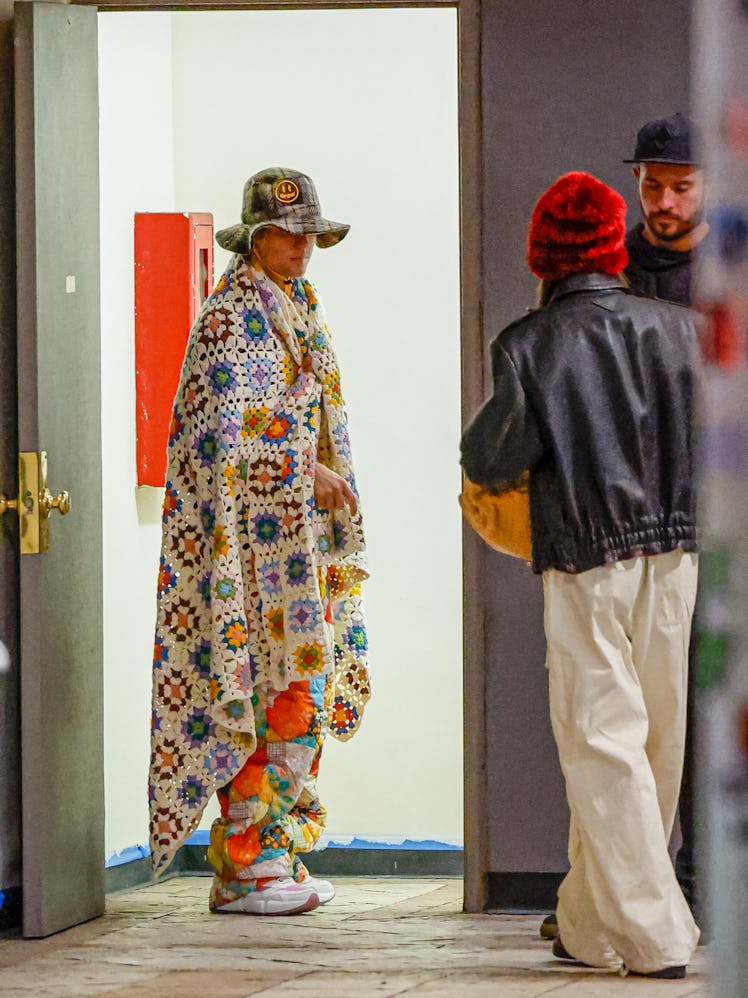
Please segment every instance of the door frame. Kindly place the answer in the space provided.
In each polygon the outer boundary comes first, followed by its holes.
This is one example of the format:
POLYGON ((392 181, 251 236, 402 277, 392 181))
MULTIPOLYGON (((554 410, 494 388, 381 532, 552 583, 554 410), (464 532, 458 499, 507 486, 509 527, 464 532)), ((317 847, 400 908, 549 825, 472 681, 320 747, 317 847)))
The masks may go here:
MULTIPOLYGON (((145 0, 76 0, 83 5, 94 5, 100 10, 263 10, 389 8, 451 8, 457 11, 458 66, 458 134, 460 190, 460 285, 462 425, 480 405, 484 394, 485 360, 482 332, 482 187, 481 20, 481 0, 316 0, 243 0, 237 3, 230 0, 182 0, 180 4, 145 0)), ((464 847, 464 909, 470 913, 486 910, 489 860, 489 820, 486 787, 487 772, 484 609, 480 595, 480 539, 466 526, 463 530, 463 687, 464 847)))
MULTIPOLYGON (((457 12, 458 64, 458 129, 460 192, 460 284, 462 423, 475 411, 483 398, 486 368, 482 332, 483 219, 483 156, 481 88, 481 0, 298 0, 245 0, 236 3, 231 0, 183 0, 179 3, 138 0, 77 0, 77 6, 93 6, 101 10, 135 11, 160 10, 276 10, 386 8, 453 8, 457 12)), ((469 912, 485 911, 487 899, 489 823, 486 787, 486 725, 484 608, 480 593, 481 552, 478 537, 467 528, 463 529, 463 653, 464 833, 464 909, 469 912)))

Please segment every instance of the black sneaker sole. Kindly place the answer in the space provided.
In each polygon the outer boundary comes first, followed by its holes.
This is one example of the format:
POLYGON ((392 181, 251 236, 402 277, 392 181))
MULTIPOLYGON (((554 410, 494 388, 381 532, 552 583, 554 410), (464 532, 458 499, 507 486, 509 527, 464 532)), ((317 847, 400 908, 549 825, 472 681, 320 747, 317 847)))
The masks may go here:
POLYGON ((552 955, 557 959, 571 962, 579 966, 589 966, 568 952, 562 942, 561 937, 557 935, 553 941, 552 950, 552 955))
POLYGON ((673 966, 650 972, 642 972, 630 971, 630 976, 634 976, 652 979, 682 979, 686 977, 687 971, 686 966, 673 966))

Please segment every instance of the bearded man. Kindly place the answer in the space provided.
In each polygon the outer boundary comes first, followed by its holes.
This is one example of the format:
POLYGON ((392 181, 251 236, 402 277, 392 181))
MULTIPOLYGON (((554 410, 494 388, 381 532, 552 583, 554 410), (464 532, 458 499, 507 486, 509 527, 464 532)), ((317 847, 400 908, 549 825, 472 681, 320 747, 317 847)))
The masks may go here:
MULTIPOLYGON (((650 121, 639 130, 633 159, 624 161, 632 164, 638 184, 640 203, 644 221, 628 232, 626 242, 630 261, 624 273, 632 287, 642 294, 692 306, 692 279, 695 255, 710 232, 705 215, 706 180, 700 164, 700 138, 696 125, 682 114, 675 115, 650 121)), ((695 688, 696 667, 694 646, 692 641, 689 676, 688 721, 683 778, 679 802, 679 818, 682 841, 675 860, 677 878, 686 898, 697 919, 702 916, 695 830, 695 795, 694 752, 696 735, 695 688)))
POLYGON ((647 122, 638 132, 634 157, 623 162, 631 163, 637 180, 643 221, 627 232, 626 243, 629 259, 625 272, 631 286, 642 294, 691 306, 692 267, 695 252, 710 231, 704 212, 706 187, 704 173, 699 164, 696 126, 682 114, 647 122))
POLYGON ((155 872, 163 872, 197 824, 208 800, 217 793, 221 814, 212 824, 208 857, 215 870, 210 898, 212 912, 281 916, 309 911, 333 898, 332 884, 310 876, 298 855, 311 850, 324 830, 326 813, 315 788, 325 732, 346 740, 357 729, 369 691, 360 585, 368 574, 339 372, 317 291, 304 275, 314 246, 329 248, 346 236, 349 227, 323 218, 312 179, 296 170, 272 168, 253 175, 245 185, 241 223, 217 232, 217 243, 234 254, 191 331, 173 411, 164 509, 153 683, 153 725, 150 779, 151 847, 155 872))

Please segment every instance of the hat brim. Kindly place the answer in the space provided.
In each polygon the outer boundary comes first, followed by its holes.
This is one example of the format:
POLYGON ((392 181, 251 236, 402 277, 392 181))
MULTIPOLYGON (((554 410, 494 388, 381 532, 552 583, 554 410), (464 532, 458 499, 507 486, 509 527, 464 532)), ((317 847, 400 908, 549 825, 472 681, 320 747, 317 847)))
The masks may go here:
POLYGON ((218 231, 214 236, 219 246, 231 252, 247 255, 250 251, 252 237, 259 229, 272 225, 290 232, 300 234, 316 234, 316 246, 322 249, 331 247, 339 242, 346 236, 350 229, 349 225, 324 219, 306 221, 292 218, 282 218, 250 225, 241 223, 218 231))
POLYGON ((623 163, 628 164, 661 163, 661 164, 676 165, 693 166, 701 168, 701 164, 697 161, 689 159, 682 159, 659 157, 649 157, 645 159, 626 159, 622 160, 623 163))

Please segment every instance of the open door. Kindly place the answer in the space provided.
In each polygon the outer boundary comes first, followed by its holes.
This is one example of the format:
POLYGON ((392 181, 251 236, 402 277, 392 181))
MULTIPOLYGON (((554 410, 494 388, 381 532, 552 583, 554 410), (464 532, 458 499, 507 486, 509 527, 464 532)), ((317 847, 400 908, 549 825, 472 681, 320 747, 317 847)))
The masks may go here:
POLYGON ((21 556, 21 671, 23 868, 23 934, 42 937, 101 914, 104 907, 104 803, 103 780, 101 454, 99 300, 97 9, 54 3, 23 2, 15 4, 18 298, 19 451, 47 453, 51 491, 70 490, 71 510, 63 519, 55 509, 49 514, 49 550, 21 556))

